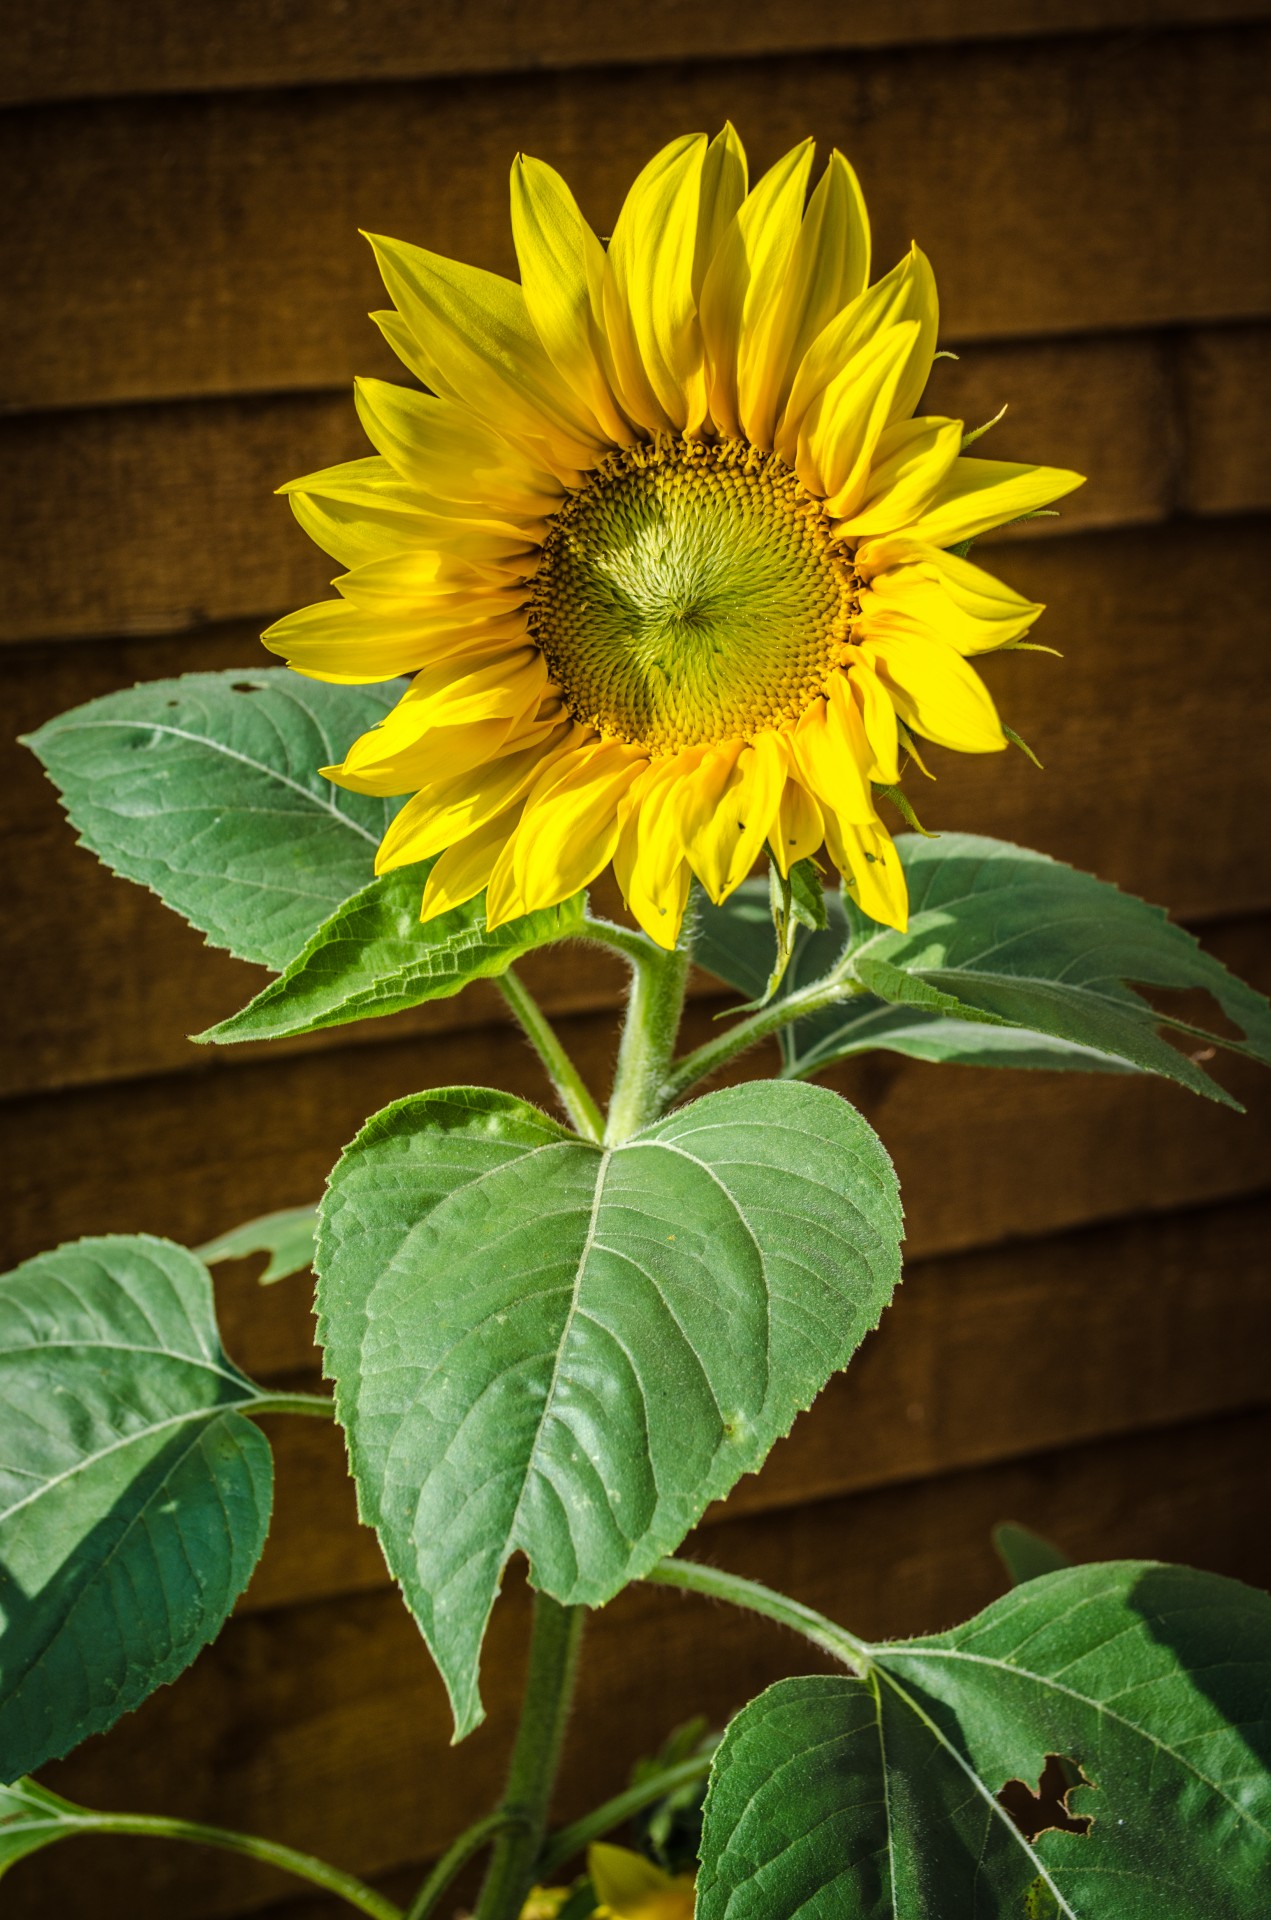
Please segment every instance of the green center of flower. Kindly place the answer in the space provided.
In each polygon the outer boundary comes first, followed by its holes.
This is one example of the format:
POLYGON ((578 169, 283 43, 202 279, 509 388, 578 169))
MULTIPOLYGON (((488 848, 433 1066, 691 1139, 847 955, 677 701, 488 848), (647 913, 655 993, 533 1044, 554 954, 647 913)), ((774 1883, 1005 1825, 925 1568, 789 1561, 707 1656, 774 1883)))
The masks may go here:
POLYGON ((794 722, 823 688, 849 637, 857 586, 849 555, 831 540, 832 523, 782 460, 735 440, 713 445, 667 438, 609 456, 555 515, 545 542, 529 605, 529 626, 574 717, 609 735, 659 753, 755 734, 794 722))

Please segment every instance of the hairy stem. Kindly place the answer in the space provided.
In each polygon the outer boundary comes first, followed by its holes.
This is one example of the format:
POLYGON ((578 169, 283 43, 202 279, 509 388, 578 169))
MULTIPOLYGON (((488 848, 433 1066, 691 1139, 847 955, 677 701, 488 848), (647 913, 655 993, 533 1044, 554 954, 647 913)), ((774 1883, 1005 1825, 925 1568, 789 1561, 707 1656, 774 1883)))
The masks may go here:
POLYGON ((437 1862, 423 1883, 406 1913, 405 1920, 427 1920, 454 1879, 471 1858, 487 1843, 513 1827, 523 1824, 519 1817, 500 1810, 477 1821, 459 1835, 437 1862))
POLYGON ((688 976, 689 954, 687 943, 668 953, 650 944, 640 963, 634 966, 615 1079, 604 1137, 606 1145, 619 1145, 663 1112, 662 1088, 678 1034, 688 976))
POLYGON ((865 991, 861 986, 832 975, 761 1009, 677 1061, 671 1068, 661 1088, 662 1106, 669 1106, 692 1087, 742 1053, 796 1020, 801 1019, 865 991))
POLYGON ((604 1117, 573 1062, 538 1004, 510 966, 495 982, 537 1053, 574 1128, 586 1139, 599 1142, 604 1131, 604 1117))
POLYGON ((62 1816, 64 1824, 82 1832, 125 1834, 185 1841, 233 1852, 271 1865, 323 1889, 374 1920, 403 1920, 402 1909, 357 1879, 310 1855, 253 1835, 187 1821, 157 1816, 87 1812, 73 1818, 62 1816))
POLYGON ((508 1824, 495 1843, 489 1868, 473 1920, 515 1920, 531 1883, 542 1841, 572 1694, 584 1609, 563 1606, 543 1593, 536 1593, 526 1687, 501 1812, 508 1824))
POLYGON ((644 1578, 650 1582, 706 1595, 771 1619, 793 1631, 861 1675, 868 1671, 873 1659, 868 1645, 813 1609, 760 1584, 707 1565, 668 1557, 659 1562, 644 1578))
POLYGON ((650 954, 658 951, 646 935, 605 919, 595 918, 587 915, 575 937, 608 947, 621 954, 633 964, 642 964, 650 954))
POLYGON ((704 1779, 710 1770, 711 1755, 701 1755, 652 1774, 552 1836, 544 1847, 536 1866, 537 1877, 545 1881, 562 1865, 589 1845, 676 1789, 704 1779))

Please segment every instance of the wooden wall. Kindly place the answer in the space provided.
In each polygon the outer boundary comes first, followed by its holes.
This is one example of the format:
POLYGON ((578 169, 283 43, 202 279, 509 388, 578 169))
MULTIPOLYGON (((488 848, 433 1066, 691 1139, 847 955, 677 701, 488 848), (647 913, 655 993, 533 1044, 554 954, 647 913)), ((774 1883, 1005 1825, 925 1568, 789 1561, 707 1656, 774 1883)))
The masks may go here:
MULTIPOLYGON (((759 164, 808 131, 852 155, 870 198, 884 267, 915 234, 934 258, 946 312, 934 407, 980 420, 1012 402, 988 450, 1080 467, 1092 477, 1061 518, 1022 528, 985 557, 1049 610, 1043 637, 1066 658, 1016 655, 988 667, 1006 715, 1047 763, 939 760, 925 815, 1031 843, 1172 905, 1233 965, 1271 988, 1267 626, 1268 372, 1267 5, 1261 0, 731 0, 564 0, 355 4, 334 0, 56 0, 14 11, 0 86, 9 305, 0 460, 12 554, 0 603, 0 671, 14 731, 101 691, 190 668, 257 663, 260 625, 323 588, 331 570, 270 491, 290 475, 358 452, 349 378, 389 370, 365 311, 380 300, 361 226, 508 269, 507 164, 521 146, 564 167, 603 231, 632 172, 658 141, 733 116, 759 164)), ((1154 1082, 936 1069, 877 1056, 834 1077, 880 1129, 902 1171, 910 1233, 907 1283, 881 1334, 698 1540, 695 1550, 782 1584, 869 1632, 937 1629, 997 1590, 987 1529, 1010 1516, 1050 1533, 1075 1555, 1160 1555, 1267 1580, 1269 1091, 1238 1065, 1221 1073, 1251 1108, 1243 1118, 1154 1082)), ((417 1086, 483 1078, 545 1098, 536 1067, 484 989, 416 1015, 273 1050, 206 1055, 183 1038, 239 1005, 259 981, 78 850, 33 762, 11 752, 2 795, 11 875, 1 968, 15 1031, 0 1095, 12 1259, 81 1233, 144 1228, 196 1242, 259 1210, 310 1198, 366 1114, 417 1086)), ((515 1579, 490 1635, 488 1727, 452 1752, 440 1687, 354 1508, 336 1433, 279 1422, 275 1537, 234 1622, 184 1681, 45 1777, 75 1798, 262 1829, 398 1888, 492 1792, 517 1687, 526 1609, 515 1579)), ((622 1783, 629 1758, 698 1706, 719 1715, 806 1655, 771 1631, 640 1589, 598 1617, 559 1805, 622 1783)), ((13 1919, 325 1914, 280 1878, 231 1858, 122 1840, 42 1855, 5 1882, 13 1919)), ((222 1306, 232 1352, 263 1378, 303 1383, 316 1373, 305 1282, 259 1291, 249 1268, 225 1271, 222 1306)), ((541 958, 532 973, 599 1087, 610 1069, 616 975, 583 953, 541 958)), ((692 1020, 707 1031, 711 989, 702 982, 692 1020)))

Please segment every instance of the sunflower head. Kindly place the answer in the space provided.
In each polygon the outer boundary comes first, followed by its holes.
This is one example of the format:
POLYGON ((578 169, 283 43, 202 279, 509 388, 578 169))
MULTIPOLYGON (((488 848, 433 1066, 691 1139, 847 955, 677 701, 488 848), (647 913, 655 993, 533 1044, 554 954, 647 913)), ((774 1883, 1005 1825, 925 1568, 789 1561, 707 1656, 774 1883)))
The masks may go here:
POLYGON ((675 944, 692 876, 721 901, 767 848, 781 871, 823 849, 872 918, 904 926, 904 874, 875 804, 917 736, 972 753, 1001 749, 1008 738, 969 656, 1018 642, 1040 611, 952 549, 1071 490, 1078 474, 965 457, 960 421, 915 414, 936 351, 937 305, 932 271, 917 248, 871 285, 868 217, 852 168, 835 152, 809 197, 812 143, 797 147, 751 187, 741 144, 729 126, 713 140, 688 135, 659 152, 634 182, 605 248, 560 177, 543 163, 519 157, 511 181, 520 284, 392 240, 372 239, 394 308, 374 317, 422 389, 359 381, 356 402, 377 456, 308 476, 286 488, 301 524, 344 565, 338 596, 277 623, 265 641, 303 673, 340 682, 414 676, 396 709, 328 774, 356 791, 410 795, 380 847, 379 870, 436 856, 421 908, 426 919, 485 890, 489 925, 564 900, 612 862, 631 910, 656 941, 675 944))

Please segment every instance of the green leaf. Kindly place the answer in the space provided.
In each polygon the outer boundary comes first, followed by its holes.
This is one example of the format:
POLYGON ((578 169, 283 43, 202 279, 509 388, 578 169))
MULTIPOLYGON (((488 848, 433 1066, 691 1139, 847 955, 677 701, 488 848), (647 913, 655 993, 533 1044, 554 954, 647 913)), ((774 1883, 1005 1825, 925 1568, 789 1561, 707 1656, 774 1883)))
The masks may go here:
POLYGON ((484 1628, 510 1554, 527 1554, 534 1584, 566 1603, 601 1604, 677 1544, 709 1504, 755 1467, 879 1319, 899 1275, 900 1210, 894 1175, 882 1145, 856 1111, 824 1089, 754 1082, 705 1097, 607 1151, 581 1140, 527 1105, 495 1091, 447 1089, 402 1101, 374 1118, 338 1163, 322 1206, 318 1245, 320 1330, 360 1499, 446 1680, 461 1735, 480 1721, 477 1669, 484 1628))
POLYGON ((879 926, 848 907, 855 934, 849 966, 857 981, 882 999, 935 1014, 1011 1027, 1097 1050, 1143 1070, 1160 1074, 1231 1106, 1237 1104, 1191 1059, 1161 1037, 1161 1026, 1271 1062, 1271 1005, 1201 949, 1193 937, 1167 920, 1163 911, 1038 853, 976 836, 950 834, 935 843, 905 835, 897 842, 908 876, 911 913, 906 933, 879 926), (1168 989, 1205 989, 1246 1038, 1230 1040, 1151 1006, 1128 982, 1168 989))
POLYGON ((373 881, 338 908, 281 974, 241 1011, 197 1037, 205 1041, 229 1042, 283 1037, 390 1013, 457 994, 472 981, 497 976, 523 954, 579 930, 587 897, 580 893, 561 905, 522 916, 489 932, 486 927, 484 894, 422 925, 418 915, 429 863, 401 868, 373 881))
POLYGON ((781 1681, 747 1706, 731 1725, 718 1754, 707 1803, 697 1912, 702 1920, 767 1920, 795 1913, 810 1920, 1022 1920, 1031 1913, 1081 1920, 1263 1920, 1271 1867, 1271 1600, 1231 1580, 1142 1562, 1079 1567, 1031 1580, 949 1634, 870 1648, 865 1678, 836 1675, 781 1681), (1028 1792, 1060 1763, 1076 1783, 1046 1814, 1028 1792), (999 1797, 1011 1781, 1010 1805, 1029 1816, 1018 1825, 999 1797))
POLYGON ((198 1257, 208 1265, 228 1260, 235 1260, 263 1252, 271 1256, 259 1279, 260 1285, 270 1284, 312 1268, 317 1223, 317 1205, 300 1208, 282 1210, 259 1217, 225 1233, 197 1250, 198 1257))
POLYGON ((0 1877, 21 1859, 60 1839, 82 1832, 82 1809, 30 1779, 18 1778, 9 1786, 0 1786, 0 1877))
POLYGON ((340 761, 351 740, 380 721, 400 693, 400 682, 363 688, 326 685, 279 668, 190 674, 105 696, 55 718, 26 739, 57 787, 80 838, 111 870, 148 887, 207 936, 209 943, 275 970, 285 966, 338 905, 372 878, 375 848, 399 803, 345 792, 321 777, 319 767, 340 761))
MULTIPOLYGON (((933 1062, 965 1065, 1124 1073, 1138 1070, 1098 1050, 1030 1031, 947 1016, 912 1006, 893 1006, 873 994, 859 992, 837 1004, 791 1024, 780 1033, 784 1077, 806 1079, 853 1055, 879 1049, 933 1062)), ((694 961, 743 993, 752 1004, 761 995, 775 964, 775 943, 765 880, 747 880, 721 907, 702 902, 694 961)), ((780 999, 824 976, 842 960, 851 932, 841 893, 824 896, 825 930, 796 932, 790 963, 776 998, 780 999)), ((904 835, 897 842, 903 860, 912 842, 904 835)))
POLYGON ((226 1357, 217 1333, 209 1274, 193 1254, 164 1240, 138 1236, 82 1240, 31 1260, 0 1280, 0 1779, 13 1780, 105 1728, 182 1670, 219 1629, 250 1575, 265 1540, 273 1491, 269 1444, 242 1412, 258 1391, 226 1357))
POLYGON ((1005 1522, 994 1527, 992 1531, 993 1546, 1013 1584, 1018 1585, 1026 1581, 1071 1566, 1071 1561, 1056 1546, 1031 1530, 1015 1523, 1005 1522))

